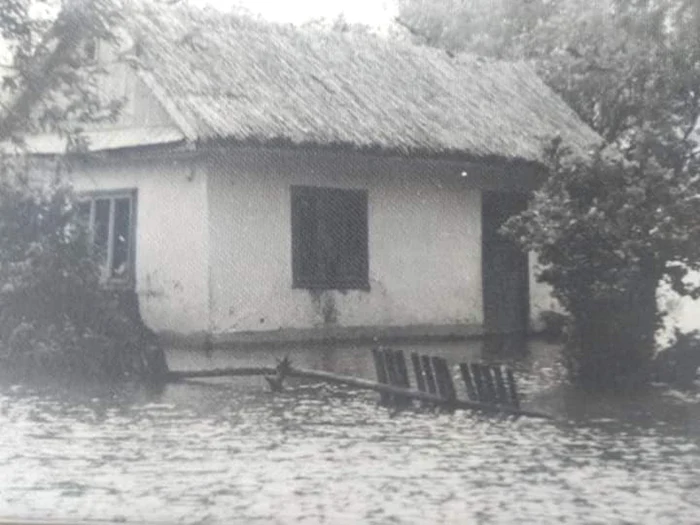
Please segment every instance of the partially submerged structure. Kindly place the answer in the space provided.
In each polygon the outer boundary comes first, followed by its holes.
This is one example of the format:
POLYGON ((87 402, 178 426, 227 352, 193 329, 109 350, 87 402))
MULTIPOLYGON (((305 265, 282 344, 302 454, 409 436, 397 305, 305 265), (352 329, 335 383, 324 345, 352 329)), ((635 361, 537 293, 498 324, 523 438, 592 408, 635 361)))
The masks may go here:
MULTIPOLYGON (((486 61, 469 56, 451 57, 440 51, 366 35, 337 32, 322 33, 203 11, 173 9, 166 14, 144 11, 133 17, 122 47, 98 46, 95 55, 110 71, 103 89, 127 102, 117 123, 87 132, 91 154, 75 160, 73 183, 84 198, 84 212, 105 252, 105 277, 109 284, 135 290, 145 322, 159 334, 193 342, 518 332, 525 331, 541 309, 549 309, 549 293, 532 281, 532 261, 497 233, 503 219, 525 206, 527 195, 542 175, 542 149, 547 140, 558 135, 575 148, 588 149, 600 139, 526 65, 486 61)), ((31 136, 26 143, 36 154, 61 154, 65 145, 54 136, 31 136)))

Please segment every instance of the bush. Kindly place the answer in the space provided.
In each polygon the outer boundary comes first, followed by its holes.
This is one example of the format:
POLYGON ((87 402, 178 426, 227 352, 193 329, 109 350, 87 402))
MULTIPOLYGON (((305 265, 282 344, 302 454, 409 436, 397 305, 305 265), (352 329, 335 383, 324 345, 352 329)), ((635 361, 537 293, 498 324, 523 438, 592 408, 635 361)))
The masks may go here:
POLYGON ((661 281, 667 278, 678 294, 696 296, 699 290, 684 280, 689 270, 697 270, 700 259, 700 230, 697 219, 700 214, 700 178, 696 175, 698 166, 692 163, 664 167, 650 159, 642 162, 596 152, 592 158, 575 157, 556 139, 547 152, 551 174, 540 190, 536 192, 528 210, 506 223, 504 230, 526 249, 536 251, 542 267, 537 277, 552 286, 553 293, 572 318, 572 327, 566 353, 570 375, 576 382, 595 387, 619 386, 646 381, 655 349, 655 334, 665 314, 657 307, 656 292, 661 281))
POLYGON ((683 388, 691 387, 698 376, 698 371, 700 367, 700 334, 697 330, 687 333, 675 330, 675 341, 656 356, 653 367, 655 380, 683 388))
POLYGON ((141 322, 134 292, 107 291, 100 283, 99 263, 91 249, 87 227, 78 220, 76 201, 70 187, 57 176, 47 183, 32 181, 26 174, 29 170, 13 166, 19 159, 4 159, 2 177, 0 181, 0 340, 5 368, 24 377, 47 375, 99 380, 97 381, 154 378, 166 372, 165 363, 155 338, 141 322))
POLYGON ((540 320, 543 327, 541 333, 544 338, 549 341, 560 341, 565 339, 565 337, 569 331, 571 320, 566 314, 550 310, 540 312, 540 320))

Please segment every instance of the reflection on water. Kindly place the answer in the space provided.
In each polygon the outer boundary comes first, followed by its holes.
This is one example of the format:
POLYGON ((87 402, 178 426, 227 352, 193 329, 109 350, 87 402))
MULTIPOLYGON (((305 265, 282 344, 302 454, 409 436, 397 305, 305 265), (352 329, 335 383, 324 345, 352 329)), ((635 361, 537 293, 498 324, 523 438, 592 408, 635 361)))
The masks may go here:
MULTIPOLYGON (((518 372, 527 407, 557 413, 561 421, 516 420, 459 412, 452 415, 421 412, 392 413, 376 405, 376 395, 299 382, 283 394, 271 395, 260 378, 241 378, 169 385, 161 392, 134 391, 127 393, 34 390, 10 385, 0 386, 0 517, 12 517, 203 523, 560 523, 700 523, 700 396, 656 389, 636 399, 584 398, 562 384, 555 348, 538 342, 512 361, 518 372)), ((367 348, 346 346, 341 348, 277 349, 274 357, 289 352, 297 365, 372 378, 367 348)), ((275 364, 271 353, 261 348, 232 353, 173 352, 170 360, 173 370, 237 364, 275 364)), ((452 363, 481 357, 483 344, 475 342, 422 346, 420 351, 444 355, 452 363)))

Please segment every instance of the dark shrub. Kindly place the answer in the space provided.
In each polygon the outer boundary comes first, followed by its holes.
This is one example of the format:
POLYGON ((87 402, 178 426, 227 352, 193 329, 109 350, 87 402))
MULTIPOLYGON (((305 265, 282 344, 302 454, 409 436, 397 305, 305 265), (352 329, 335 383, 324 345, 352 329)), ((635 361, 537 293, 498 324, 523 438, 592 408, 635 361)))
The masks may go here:
POLYGON ((166 372, 165 362, 154 335, 141 323, 134 291, 107 290, 101 285, 98 260, 93 255, 86 226, 78 221, 77 209, 71 188, 56 177, 48 183, 30 180, 27 169, 11 169, 17 158, 4 159, 4 172, 0 181, 0 341, 5 369, 23 377, 45 376, 93 379, 98 381, 154 378, 166 372))
POLYGON ((700 180, 697 163, 691 162, 679 166, 665 167, 651 160, 646 162, 624 159, 618 154, 597 151, 589 159, 573 155, 556 139, 547 151, 550 175, 533 197, 528 210, 510 220, 503 229, 526 249, 535 251, 541 264, 538 279, 551 285, 554 295, 572 318, 566 351, 567 363, 571 378, 588 387, 624 387, 646 383, 655 349, 655 335, 665 313, 658 308, 656 294, 661 280, 668 280, 678 294, 696 297, 700 291, 685 280, 689 270, 697 270, 700 262, 700 230, 697 218, 700 214, 700 180))

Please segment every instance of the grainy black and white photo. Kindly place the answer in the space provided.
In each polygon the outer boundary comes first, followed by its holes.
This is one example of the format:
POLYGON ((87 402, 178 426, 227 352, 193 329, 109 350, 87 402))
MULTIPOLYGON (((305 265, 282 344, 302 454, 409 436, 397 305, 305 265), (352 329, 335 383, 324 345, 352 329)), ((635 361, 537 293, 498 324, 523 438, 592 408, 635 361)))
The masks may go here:
POLYGON ((0 525, 437 524, 599 524, 700 525, 700 1, 682 0, 0 0, 0 525))

